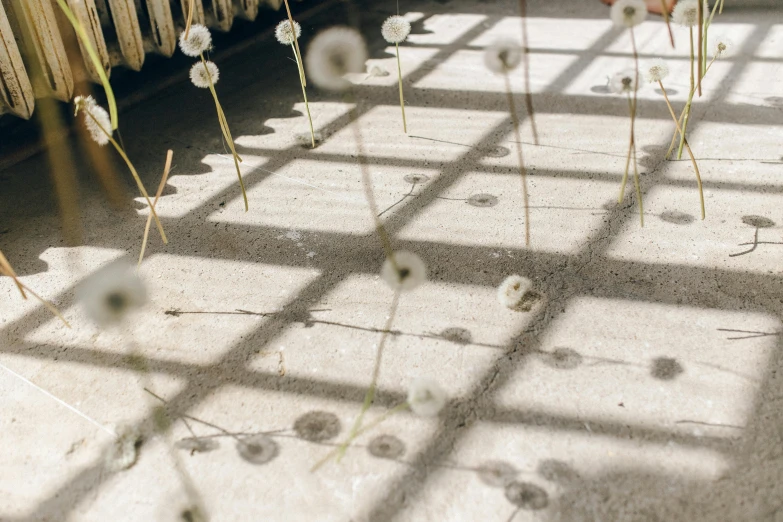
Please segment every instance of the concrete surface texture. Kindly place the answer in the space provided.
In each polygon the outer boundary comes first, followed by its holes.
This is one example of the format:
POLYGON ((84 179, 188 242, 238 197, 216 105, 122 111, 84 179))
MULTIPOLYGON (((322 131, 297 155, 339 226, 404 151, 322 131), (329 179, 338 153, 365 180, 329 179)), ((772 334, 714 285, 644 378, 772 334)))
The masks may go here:
MULTIPOLYGON (((524 247, 524 224, 513 134, 503 82, 483 69, 482 49, 500 37, 519 38, 517 1, 400 1, 400 12, 413 21, 412 35, 400 48, 410 135, 402 134, 393 50, 380 37, 380 24, 397 9, 393 2, 326 3, 302 17, 304 49, 318 30, 337 23, 361 23, 374 65, 391 74, 353 76, 363 146, 380 208, 395 249, 414 251, 428 263, 429 282, 401 296, 384 357, 372 420, 405 400, 408 382, 418 375, 438 380, 451 400, 437 418, 398 413, 357 439, 340 462, 309 470, 347 435, 361 406, 394 293, 378 278, 384 256, 364 200, 349 100, 308 86, 314 123, 325 141, 313 151, 296 138, 308 129, 294 62, 268 31, 233 54, 218 46, 212 58, 222 67, 218 91, 243 161, 251 211, 244 212, 231 157, 225 154, 210 94, 187 83, 187 60, 177 83, 121 114, 122 138, 150 192, 158 185, 167 147, 174 150, 174 170, 157 208, 171 242, 164 247, 153 229, 142 274, 151 298, 127 326, 103 331, 90 322, 74 297, 78 283, 115 258, 137 256, 148 209, 139 197, 123 210, 110 208, 79 146, 73 142, 85 246, 64 245, 45 153, 0 173, 0 246, 26 284, 54 302, 74 326, 69 330, 33 300, 23 301, 9 279, 0 279, 0 518, 4 521, 175 521, 183 489, 175 462, 192 478, 212 521, 783 521, 783 176, 783 25, 773 11, 735 9, 719 17, 713 30, 734 40, 738 53, 713 65, 695 102, 689 140, 701 164, 708 219, 699 220, 698 195, 690 161, 663 161, 674 127, 660 92, 648 83, 639 92, 638 144, 646 220, 640 229, 633 189, 617 204, 628 139, 627 102, 607 92, 607 77, 633 64, 628 33, 611 27, 607 7, 596 1, 530 1, 531 79, 541 145, 534 146, 525 112, 520 70, 513 75, 530 184, 531 246, 524 247), (141 390, 144 385, 166 402, 173 421, 168 438, 148 437, 134 466, 116 473, 103 464, 117 425, 149 429, 158 400, 141 390), (528 312, 507 310, 496 299, 496 288, 511 273, 531 278, 536 292, 528 312), (261 457, 242 452, 241 440, 265 433, 261 457), (128 351, 142 351, 152 374, 144 378, 128 351)), ((666 85, 677 108, 682 108, 688 90, 686 29, 676 29, 677 48, 671 50, 662 20, 651 17, 636 30, 642 63, 662 55, 673 72, 666 85)))

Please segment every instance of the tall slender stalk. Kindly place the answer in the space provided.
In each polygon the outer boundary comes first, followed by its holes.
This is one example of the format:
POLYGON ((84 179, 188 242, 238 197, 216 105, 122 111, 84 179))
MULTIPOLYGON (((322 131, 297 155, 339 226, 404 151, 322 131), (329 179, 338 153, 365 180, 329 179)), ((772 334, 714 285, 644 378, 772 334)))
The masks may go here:
POLYGON ((522 48, 522 61, 524 80, 525 98, 527 114, 530 121, 535 146, 539 144, 539 140, 534 110, 531 90, 530 71, 529 48, 529 43, 527 27, 527 4, 526 0, 519 0, 521 22, 522 48))
MULTIPOLYGON (((310 128, 311 132, 311 136, 312 148, 315 148, 316 144, 315 141, 314 130, 306 92, 306 88, 305 84, 303 80, 303 77, 300 73, 300 82, 307 114, 310 128)), ((292 43, 292 47, 297 64, 299 69, 301 70, 301 66, 298 53, 296 48, 292 43)), ((292 25, 292 32, 295 38, 296 31, 294 30, 292 25)))
POLYGON ((693 28, 689 28, 690 36, 690 90, 684 111, 684 117, 682 127, 680 134, 680 139, 677 156, 677 160, 681 159, 683 150, 685 137, 691 109, 693 97, 696 91, 695 82, 694 59, 695 61, 693 28))
POLYGON ((395 43, 398 72, 399 93, 400 101, 400 105, 402 113, 402 116, 404 131, 407 135, 407 125, 405 113, 404 102, 403 88, 401 68, 399 53, 399 44, 395 43))
POLYGON ((634 175, 634 182, 636 189, 639 207, 641 227, 644 227, 644 218, 642 196, 640 186, 636 154, 635 131, 635 125, 637 109, 637 94, 639 83, 639 72, 638 55, 633 26, 629 29, 634 61, 634 78, 633 93, 628 92, 628 98, 630 117, 630 128, 629 145, 624 173, 618 198, 618 203, 622 202, 630 170, 631 161, 633 161, 634 175))
POLYGON ((299 69, 300 79, 303 86, 307 85, 305 72, 304 68, 301 54, 298 42, 298 38, 294 29, 294 22, 289 5, 288 0, 284 0, 286 10, 293 36, 295 53, 297 57, 297 64, 299 69))
POLYGON ((192 24, 193 14, 195 6, 195 0, 188 0, 188 11, 186 25, 184 35, 185 40, 187 40, 189 36, 189 32, 192 24))
POLYGON ((702 81, 703 71, 702 66, 703 58, 704 24, 703 0, 697 0, 698 36, 698 59, 697 76, 698 96, 702 97, 702 81))
MULTIPOLYGON (((676 143, 678 135, 681 136, 684 129, 679 127, 675 129, 670 146, 666 154, 665 158, 669 159, 676 143)), ((688 106, 686 103, 686 106, 682 111, 678 120, 678 123, 683 124, 684 120, 687 113, 688 106)), ((707 65, 704 75, 706 75, 710 69, 716 58, 714 56, 707 65)), ((689 100, 693 100, 692 99, 695 93, 695 88, 691 88, 689 95, 689 100)))
MULTIPOLYGON (((697 180, 699 192, 701 212, 701 219, 704 220, 706 215, 705 212, 705 207, 702 183, 699 169, 695 157, 689 144, 687 138, 685 138, 684 143, 692 162, 697 180)), ((662 83, 659 79, 658 83, 661 89, 668 108, 676 126, 678 131, 682 134, 680 124, 668 97, 667 92, 662 83)))
POLYGON ((248 201, 244 183, 241 174, 239 164, 242 160, 236 152, 234 142, 226 118, 219 100, 214 86, 214 82, 207 66, 206 61, 202 53, 200 57, 209 81, 209 88, 214 100, 218 117, 222 132, 231 152, 238 177, 243 198, 246 213, 249 209, 248 201))
POLYGON ((141 193, 145 199, 155 220, 159 232, 164 243, 168 243, 167 237, 153 205, 143 184, 134 166, 121 146, 117 142, 109 131, 103 127, 99 121, 95 118, 89 110, 84 110, 85 114, 92 119, 97 126, 107 137, 109 141, 127 165, 141 193))
MULTIPOLYGON (((165 187, 170 170, 173 155, 173 151, 169 148, 167 155, 163 173, 155 198, 153 202, 153 206, 156 206, 159 199, 165 187)), ((143 235, 142 245, 137 266, 141 265, 145 252, 152 220, 152 214, 150 213, 146 222, 145 229, 143 235)))
POLYGON ((56 307, 44 299, 31 289, 19 280, 13 268, 0 250, 0 274, 9 277, 13 280, 21 294, 22 298, 26 300, 27 298, 26 292, 30 294, 42 304, 54 315, 63 322, 66 327, 71 328, 71 326, 56 307))
POLYGON ((527 174, 523 159, 522 144, 519 127, 520 127, 509 77, 507 70, 504 73, 505 87, 514 134, 516 146, 518 163, 522 188, 523 201, 525 217, 525 245, 530 246, 530 224, 529 201, 527 174))
POLYGON ((675 48, 675 43, 669 13, 668 7, 665 0, 661 0, 662 15, 666 24, 672 48, 675 48))

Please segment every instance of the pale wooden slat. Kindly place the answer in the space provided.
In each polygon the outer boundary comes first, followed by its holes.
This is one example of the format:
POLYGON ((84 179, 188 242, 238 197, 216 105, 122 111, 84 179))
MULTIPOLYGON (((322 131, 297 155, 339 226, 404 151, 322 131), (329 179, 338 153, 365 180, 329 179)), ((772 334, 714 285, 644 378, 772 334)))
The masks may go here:
POLYGON ((143 41, 135 4, 133 0, 108 0, 113 22, 117 36, 121 52, 126 65, 133 70, 140 70, 144 62, 145 56, 143 41))
POLYGON ((3 80, 0 84, 0 106, 3 112, 8 112, 14 115, 25 119, 29 119, 34 109, 34 98, 32 86, 27 75, 16 41, 12 32, 8 17, 2 3, 0 3, 0 76, 3 80))
MULTIPOLYGON (((100 20, 94 0, 67 0, 68 5, 86 32, 92 46, 99 58, 102 66, 107 76, 110 76, 111 67, 111 63, 109 54, 102 29, 100 24, 100 20)), ((80 37, 79 44, 87 72, 91 80, 97 82, 101 82, 96 68, 89 56, 80 37)))

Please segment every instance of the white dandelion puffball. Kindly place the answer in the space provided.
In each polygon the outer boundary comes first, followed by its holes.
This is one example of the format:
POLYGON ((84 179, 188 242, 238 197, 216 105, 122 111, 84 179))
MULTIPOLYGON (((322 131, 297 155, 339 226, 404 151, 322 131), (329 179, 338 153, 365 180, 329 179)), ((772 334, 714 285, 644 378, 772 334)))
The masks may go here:
POLYGON ((412 381, 408 391, 407 401, 411 410, 417 415, 427 417, 432 417, 437 415, 445 405, 448 398, 446 393, 434 380, 426 378, 417 378, 412 381))
POLYGON ((642 23, 645 19, 647 15, 647 8, 644 0, 618 0, 612 6, 610 12, 610 17, 615 25, 619 27, 633 27, 642 23))
POLYGON ((308 74, 314 83, 323 89, 339 91, 347 89, 351 84, 343 76, 349 73, 362 73, 365 69, 365 63, 368 57, 365 43, 363 38, 356 30, 345 27, 333 27, 318 34, 313 40, 309 47, 305 62, 308 74))
POLYGON ((210 50, 212 42, 211 34, 208 28, 200 24, 192 24, 186 39, 184 30, 179 37, 179 44, 180 48, 185 55, 193 57, 198 57, 205 51, 210 50))
POLYGON ((668 76, 669 72, 669 68, 663 60, 657 59, 652 62, 648 68, 646 76, 649 83, 656 83, 661 81, 668 76))
POLYGON ((485 49, 484 56, 485 66, 494 73, 503 74, 515 68, 520 64, 522 57, 522 47, 513 40, 500 40, 489 46, 485 49))
POLYGON ((286 45, 292 45, 296 39, 298 39, 301 35, 301 27, 299 23, 294 21, 293 25, 294 29, 292 32, 290 21, 286 19, 281 21, 276 27, 275 32, 275 36, 279 43, 286 45))
POLYGON ((418 286, 426 280, 426 265, 418 255, 408 251, 399 251, 393 253, 394 262, 387 258, 382 267, 381 274, 382 279, 393 289, 410 290, 418 286))
POLYGON ((76 115, 80 111, 84 112, 84 117, 85 125, 92 138, 98 145, 103 146, 109 143, 109 138, 112 133, 111 121, 109 113, 99 105, 97 103, 92 96, 77 96, 74 100, 76 115))
POLYGON ((672 20, 677 24, 686 27, 695 27, 698 23, 698 0, 678 0, 672 13, 672 20))
POLYGON ((411 23, 402 16, 390 16, 382 25, 381 31, 383 37, 388 43, 397 44, 402 42, 409 36, 411 29, 411 23))
POLYGON ((147 299, 147 294, 145 286, 132 267, 129 261, 125 259, 120 259, 100 269, 85 280, 77 289, 77 298, 83 306, 88 316, 102 327, 118 323, 125 319, 129 313, 145 304, 147 299))
POLYGON ((105 466, 109 471, 116 472, 128 469, 134 465, 138 459, 139 450, 144 440, 141 432, 136 427, 124 427, 118 430, 118 435, 105 454, 105 466))
POLYGON ((510 309, 515 309, 519 304, 523 298, 532 288, 532 282, 527 278, 516 274, 508 277, 498 286, 497 297, 498 301, 504 306, 510 309))
POLYGON ((213 86, 217 83, 219 78, 219 70, 216 64, 211 61, 206 61, 204 62, 197 62, 190 68, 190 79, 195 86, 201 88, 210 88, 210 79, 213 86))
POLYGON ((728 57, 732 55, 735 49, 733 42, 725 37, 720 36, 715 38, 711 38, 712 42, 710 46, 712 50, 714 58, 718 59, 722 59, 728 57))
POLYGON ((638 86, 636 80, 636 73, 632 68, 615 74, 610 80, 609 86, 611 91, 616 94, 620 94, 631 93, 637 90, 638 86))

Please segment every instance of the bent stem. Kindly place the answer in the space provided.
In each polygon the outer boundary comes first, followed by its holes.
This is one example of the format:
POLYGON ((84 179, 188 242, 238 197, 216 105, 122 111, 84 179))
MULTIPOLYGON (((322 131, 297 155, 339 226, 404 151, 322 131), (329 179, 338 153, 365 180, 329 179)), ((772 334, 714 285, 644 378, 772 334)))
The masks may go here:
POLYGON ((669 35, 672 48, 675 48, 675 44, 674 40, 673 31, 671 26, 668 8, 666 4, 666 0, 661 0, 662 14, 664 18, 665 23, 666 23, 669 35))
MULTIPOLYGON (((173 151, 169 148, 167 155, 163 173, 155 198, 153 202, 153 206, 156 206, 159 199, 166 184, 170 169, 173 156, 173 151)), ((142 245, 138 262, 137 267, 141 265, 145 252, 152 220, 152 214, 150 214, 147 219, 143 236, 142 245)))
POLYGON ((184 33, 184 37, 187 41, 189 33, 192 23, 193 13, 195 5, 194 4, 195 0, 188 0, 188 14, 184 33))
MULTIPOLYGON (((307 98, 305 84, 301 75, 300 76, 300 82, 302 89, 304 101, 308 118, 311 134, 312 148, 316 148, 315 139, 313 125, 310 112, 309 105, 307 98)), ((299 67, 299 57, 296 48, 292 45, 292 46, 297 64, 299 67)))
POLYGON ((676 159, 681 160, 684 145, 684 141, 691 109, 693 97, 696 89, 695 87, 694 56, 694 40, 693 29, 690 27, 690 90, 688 99, 684 111, 684 117, 682 127, 680 134, 680 140, 676 159))
POLYGON ((209 88, 214 100, 218 117, 222 132, 232 154, 244 202, 245 210, 247 212, 249 208, 245 186, 241 174, 239 164, 242 160, 236 152, 234 142, 223 110, 218 98, 211 75, 207 66, 206 61, 202 53, 200 57, 209 80, 209 88))
POLYGON ((374 397, 381 366, 383 351, 390 329, 397 311, 400 294, 400 289, 396 289, 388 318, 386 322, 378 348, 376 352, 376 357, 370 386, 367 390, 362 408, 346 440, 338 449, 338 461, 343 457, 347 448, 359 432, 361 428, 363 417, 372 404, 374 397))
POLYGON ((115 149, 125 162, 129 169, 140 191, 150 208, 151 213, 154 218, 163 242, 167 245, 168 241, 166 235, 154 207, 142 182, 135 168, 127 155, 123 149, 106 129, 96 119, 89 110, 84 110, 85 114, 87 114, 106 136, 115 149))
POLYGON ((71 328, 69 323, 55 306, 43 298, 19 280, 14 270, 2 252, 0 250, 0 275, 8 276, 13 280, 21 294, 22 298, 26 300, 27 298, 25 291, 29 293, 48 309, 52 314, 62 321, 66 327, 71 328))
POLYGON ((399 92, 400 100, 400 108, 401 106, 403 125, 404 131, 407 135, 407 124, 406 120, 404 104, 403 87, 402 80, 401 67, 399 53, 399 47, 398 43, 395 43, 398 71, 399 92))
MULTIPOLYGON (((694 169, 697 181, 699 192, 701 211, 701 219, 704 220, 706 215, 705 212, 705 207, 703 191, 701 178, 697 163, 691 148, 686 138, 684 143, 692 162, 694 169)), ((661 81, 659 79, 658 83, 661 89, 668 108, 677 128, 678 131, 681 131, 680 125, 678 121, 673 108, 670 102, 666 91, 661 81)))
POLYGON ((519 120, 517 115, 509 78, 507 70, 504 70, 504 78, 507 98, 515 136, 518 163, 521 181, 525 218, 525 245, 530 246, 530 224, 529 201, 527 178, 527 174, 524 164, 522 149, 522 142, 519 129, 519 120))
POLYGON ((290 26, 294 40, 294 49, 297 59, 297 63, 299 71, 300 79, 302 85, 306 87, 306 78, 297 37, 295 29, 294 21, 291 13, 289 5, 288 0, 284 0, 284 2, 290 26))

